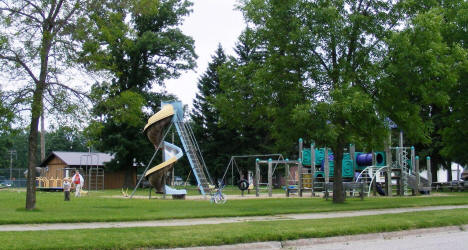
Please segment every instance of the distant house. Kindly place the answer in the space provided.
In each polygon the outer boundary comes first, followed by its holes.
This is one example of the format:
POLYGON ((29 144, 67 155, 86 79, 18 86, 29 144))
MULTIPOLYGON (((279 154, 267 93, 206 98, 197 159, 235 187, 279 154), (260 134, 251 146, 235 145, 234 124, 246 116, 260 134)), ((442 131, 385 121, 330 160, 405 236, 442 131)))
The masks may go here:
MULTIPOLYGON (((95 152, 68 152, 54 151, 39 165, 43 170, 41 176, 51 179, 62 179, 65 177, 71 177, 77 169, 85 180, 84 188, 91 190, 106 189, 123 188, 126 171, 119 170, 115 171, 106 171, 104 164, 112 160, 114 158, 111 154, 95 152)), ((133 185, 136 185, 136 166, 132 172, 132 177, 133 185)))

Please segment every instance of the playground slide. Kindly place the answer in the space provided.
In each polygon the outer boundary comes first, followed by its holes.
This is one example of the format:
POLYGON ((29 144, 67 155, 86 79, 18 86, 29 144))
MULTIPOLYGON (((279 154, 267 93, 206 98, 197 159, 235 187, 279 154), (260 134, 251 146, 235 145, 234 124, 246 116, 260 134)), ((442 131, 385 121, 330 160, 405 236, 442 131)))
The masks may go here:
MULTIPOLYGON (((168 142, 164 142, 164 148, 163 155, 164 161, 150 169, 145 174, 145 176, 153 187, 154 187, 157 193, 176 194, 186 194, 186 190, 176 190, 164 185, 164 178, 172 168, 175 162, 183 156, 182 149, 168 142)), ((172 105, 165 105, 162 109, 151 117, 145 127, 144 130, 148 138, 157 149, 162 139, 164 129, 171 121, 174 114, 174 109, 172 105)))

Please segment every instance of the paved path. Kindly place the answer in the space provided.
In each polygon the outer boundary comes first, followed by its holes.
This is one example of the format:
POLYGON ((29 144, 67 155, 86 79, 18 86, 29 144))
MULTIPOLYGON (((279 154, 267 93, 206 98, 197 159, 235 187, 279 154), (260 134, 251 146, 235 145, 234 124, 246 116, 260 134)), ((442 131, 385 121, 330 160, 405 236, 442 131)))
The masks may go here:
POLYGON ((81 223, 65 223, 43 224, 25 224, 3 225, 0 226, 0 231, 28 231, 51 230, 95 229, 96 228, 117 228, 140 227, 182 226, 193 225, 232 223, 237 223, 251 221, 293 220, 318 219, 329 218, 348 217, 385 214, 394 214, 407 212, 424 211, 442 210, 462 208, 468 208, 468 205, 460 205, 456 206, 434 206, 426 207, 404 208, 372 210, 350 211, 300 214, 289 214, 270 216, 229 217, 190 219, 178 219, 164 220, 142 221, 116 222, 103 222, 81 223))
POLYGON ((315 238, 285 241, 261 242, 230 245, 210 246, 187 248, 177 248, 180 250, 215 250, 220 249, 224 250, 237 249, 298 249, 321 250, 353 250, 357 249, 364 250, 371 250, 375 249, 392 250, 408 249, 415 250, 467 250, 466 239, 468 239, 468 225, 456 226, 422 229, 407 230, 403 231, 367 234, 322 238, 315 238))

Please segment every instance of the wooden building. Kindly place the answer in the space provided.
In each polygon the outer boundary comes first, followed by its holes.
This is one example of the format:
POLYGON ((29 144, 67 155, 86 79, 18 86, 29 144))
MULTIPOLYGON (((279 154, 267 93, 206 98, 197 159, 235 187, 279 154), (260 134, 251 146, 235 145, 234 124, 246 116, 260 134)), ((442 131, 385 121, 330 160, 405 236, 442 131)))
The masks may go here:
MULTIPOLYGON (((66 152, 54 151, 39 165, 42 169, 41 176, 50 179, 62 179, 66 177, 71 177, 78 169, 85 180, 84 188, 88 190, 113 189, 118 188, 122 188, 124 184, 126 171, 120 170, 106 170, 104 164, 112 160, 113 156, 110 154, 94 152, 66 152)), ((136 185, 136 166, 132 172, 133 185, 136 185)))

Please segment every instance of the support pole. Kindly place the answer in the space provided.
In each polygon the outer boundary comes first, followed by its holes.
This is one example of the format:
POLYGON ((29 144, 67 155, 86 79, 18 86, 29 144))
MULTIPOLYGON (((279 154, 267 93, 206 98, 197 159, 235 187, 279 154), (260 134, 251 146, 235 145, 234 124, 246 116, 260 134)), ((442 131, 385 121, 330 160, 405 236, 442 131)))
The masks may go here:
POLYGON ((231 170, 231 184, 234 188, 234 181, 233 174, 233 170, 235 162, 234 160, 231 170))
POLYGON ((392 191, 393 193, 392 186, 392 181, 391 177, 392 171, 392 156, 390 147, 391 145, 391 133, 389 133, 389 137, 387 142, 385 143, 386 163, 387 168, 385 174, 385 187, 386 195, 390 197, 392 196, 392 191))
POLYGON ((268 162, 268 196, 271 197, 272 197, 272 159, 269 159, 268 162))
POLYGON ((166 199, 166 182, 167 176, 165 172, 163 175, 163 181, 162 179, 163 183, 163 190, 162 199, 166 199))
POLYGON ((398 156, 398 162, 400 170, 399 187, 399 194, 400 196, 404 196, 405 194, 405 190, 404 186, 405 182, 405 173, 403 167, 403 158, 402 160, 403 154, 403 143, 404 145, 403 138, 403 132, 404 131, 400 130, 399 139, 399 147, 397 148, 398 156))
POLYGON ((431 163, 430 156, 427 156, 426 158, 427 170, 428 185, 432 190, 432 176, 431 163))
MULTIPOLYGON (((286 169, 285 172, 285 185, 286 197, 289 197, 289 177, 290 173, 289 164, 286 164, 285 169, 286 169)), ((287 162, 287 159, 286 160, 287 162)))
POLYGON ((302 166, 303 152, 303 140, 301 137, 299 140, 299 156, 298 163, 299 161, 298 168, 298 179, 299 177, 298 190, 299 196, 302 197, 303 188, 303 170, 302 166))
POLYGON ((259 160, 257 157, 255 167, 255 183, 256 193, 256 197, 259 197, 259 191, 260 175, 259 160))
POLYGON ((416 182, 416 186, 415 195, 419 195, 420 180, 419 165, 419 156, 416 156, 415 159, 415 166, 414 170, 416 182))
POLYGON ((311 179, 311 196, 314 197, 315 195, 314 187, 315 177, 315 147, 313 142, 311 145, 311 179))
POLYGON ((352 162, 353 166, 353 182, 357 181, 356 180, 356 177, 354 173, 356 170, 357 166, 355 166, 355 146, 354 144, 350 144, 349 149, 350 154, 350 158, 352 162))
POLYGON ((403 140, 403 132, 404 131, 400 130, 399 145, 400 148, 403 148, 404 141, 403 140))
POLYGON ((325 184, 326 186, 329 182, 329 162, 328 153, 328 149, 329 148, 325 147, 324 154, 324 172, 325 184))
POLYGON ((372 149, 372 167, 373 167, 372 171, 374 180, 372 184, 373 196, 376 196, 377 194, 377 178, 376 174, 377 172, 375 168, 376 164, 376 158, 375 153, 372 149))
POLYGON ((299 196, 302 197, 303 185, 303 169, 302 160, 300 157, 298 160, 298 175, 299 181, 298 188, 299 196))

